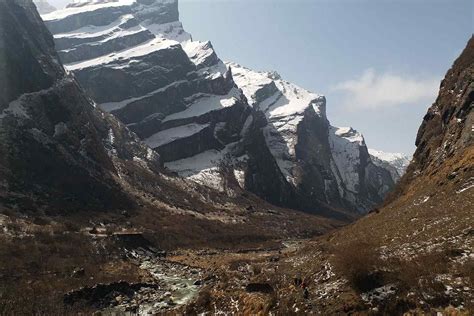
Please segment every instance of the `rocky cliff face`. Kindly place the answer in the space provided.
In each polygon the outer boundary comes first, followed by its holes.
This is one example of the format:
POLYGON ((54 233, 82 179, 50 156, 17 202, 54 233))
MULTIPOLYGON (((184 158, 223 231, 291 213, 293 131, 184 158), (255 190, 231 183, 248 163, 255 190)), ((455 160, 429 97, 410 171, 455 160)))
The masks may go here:
POLYGON ((419 190, 414 186, 422 180, 441 186, 449 185, 452 180, 457 184, 464 182, 463 178, 468 177, 463 185, 467 188, 473 187, 473 180, 467 176, 473 172, 472 160, 474 135, 473 131, 474 121, 473 105, 474 95, 474 40, 471 36, 465 49, 447 73, 440 86, 440 90, 437 99, 427 112, 419 129, 416 139, 417 148, 405 175, 402 179, 391 199, 392 200, 410 190, 419 190))
POLYGON ((442 164, 447 158, 454 156, 464 149, 472 145, 474 138, 473 130, 474 122, 473 104, 474 94, 474 39, 471 37, 465 49, 459 58, 455 62, 446 75, 445 79, 441 83, 439 94, 435 102, 429 109, 423 120, 417 135, 416 142, 417 149, 414 155, 413 163, 410 167, 410 173, 428 172, 430 168, 435 168, 442 164))
POLYGON ((258 73, 235 64, 224 64, 217 56, 210 42, 195 42, 179 23, 178 3, 174 0, 121 0, 114 1, 74 3, 67 8, 43 16, 49 29, 53 32, 59 55, 100 108, 111 113, 118 118, 159 154, 164 166, 180 175, 216 189, 232 194, 242 189, 250 191, 275 204, 336 217, 340 209, 363 213, 381 202, 394 183, 389 171, 372 163, 361 135, 352 130, 338 129, 330 126, 325 113, 325 98, 309 92, 283 80, 275 73, 258 73))
POLYGON ((1 197, 2 205, 29 210, 44 207, 51 211, 63 209, 105 209, 117 207, 132 207, 135 203, 125 191, 119 179, 122 167, 129 160, 140 157, 146 162, 146 168, 158 168, 158 155, 144 145, 112 116, 98 111, 84 94, 74 79, 65 72, 55 51, 53 39, 41 20, 32 1, 1 0, 0 5, 0 20, 2 57, 0 61, 0 87, 2 92, 0 102, 0 158, 1 197))
MULTIPOLYGON (((256 72, 231 62, 229 67, 232 71, 235 82, 243 91, 254 111, 265 116, 267 123, 261 128, 265 143, 275 160, 281 173, 296 197, 298 208, 310 210, 316 206, 322 209, 329 207, 364 212, 380 202, 393 185, 393 180, 387 170, 377 166, 371 161, 362 135, 351 128, 340 128, 331 126, 326 115, 326 101, 324 97, 310 92, 284 80, 275 72, 256 72)), ((249 174, 249 179, 256 176, 249 174)))
MULTIPOLYGON (((72 74, 65 71, 54 48, 53 38, 41 20, 31 0, 0 0, 0 148, 0 212, 27 218, 49 218, 54 215, 59 221, 71 218, 80 222, 105 221, 115 229, 145 231, 156 237, 160 244, 165 240, 173 240, 174 245, 208 245, 215 240, 222 244, 251 243, 292 236, 311 236, 341 223, 339 222, 276 207, 249 193, 229 195, 173 175, 163 167, 158 154, 144 143, 122 123, 112 115, 102 111, 83 91, 72 74), (293 223, 292 227, 287 226, 287 222, 293 223)), ((205 117, 211 121, 226 115, 225 111, 212 113, 205 117)), ((194 142, 190 142, 189 151, 195 151, 194 142)), ((163 72, 162 66, 155 65, 155 69, 163 72)), ((206 133, 195 137, 210 138, 206 133)), ((177 154, 170 150, 169 156, 177 154)), ((230 111, 241 109, 237 106, 230 111)))

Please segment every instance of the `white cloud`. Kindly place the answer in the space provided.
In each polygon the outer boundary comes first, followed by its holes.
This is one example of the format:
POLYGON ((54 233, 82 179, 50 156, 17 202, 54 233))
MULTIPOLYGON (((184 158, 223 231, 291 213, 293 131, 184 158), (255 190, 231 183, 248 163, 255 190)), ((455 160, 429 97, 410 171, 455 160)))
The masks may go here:
POLYGON ((390 73, 377 74, 374 69, 369 68, 358 78, 354 80, 349 80, 338 84, 331 89, 334 91, 340 91, 345 95, 344 104, 346 107, 355 109, 359 108, 372 109, 397 106, 418 102, 433 102, 438 92, 440 82, 438 78, 428 78, 418 79, 407 76, 397 75, 390 73))

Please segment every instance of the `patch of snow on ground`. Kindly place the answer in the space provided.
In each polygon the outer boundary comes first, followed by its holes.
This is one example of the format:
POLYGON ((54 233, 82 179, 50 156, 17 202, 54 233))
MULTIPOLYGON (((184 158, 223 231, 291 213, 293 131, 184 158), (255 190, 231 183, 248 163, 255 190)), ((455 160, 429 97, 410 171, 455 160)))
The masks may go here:
POLYGON ((215 53, 213 47, 209 41, 205 42, 195 41, 189 41, 182 44, 184 50, 187 54, 190 59, 198 66, 202 64, 206 61, 208 57, 215 53))
POLYGON ((318 115, 321 115, 321 108, 325 106, 325 99, 323 96, 312 93, 293 84, 282 80, 276 80, 275 83, 277 87, 289 102, 274 104, 268 108, 269 117, 272 118, 289 116, 287 115, 303 114, 310 105, 318 115))
POLYGON ((224 77, 225 76, 228 69, 227 68, 223 62, 219 60, 218 63, 208 67, 204 67, 200 68, 197 72, 198 76, 203 77, 204 77, 211 80, 216 79, 220 77, 224 77))
POLYGON ((414 205, 418 205, 416 206, 426 203, 430 198, 430 196, 425 196, 419 199, 414 202, 414 205))
POLYGON ((249 101, 249 104, 253 106, 256 102, 256 95, 257 91, 270 84, 274 81, 268 76, 268 73, 263 72, 259 72, 253 71, 238 64, 229 62, 231 63, 225 63, 232 71, 233 78, 238 87, 242 89, 249 101))
POLYGON ((459 194, 468 190, 472 188, 474 188, 474 177, 471 177, 467 182, 463 184, 461 188, 456 191, 457 194, 459 194))
POLYGON ((364 293, 361 294, 361 298, 365 301, 367 302, 371 302, 375 301, 379 302, 384 300, 390 296, 396 293, 396 289, 395 285, 391 284, 387 284, 387 285, 380 287, 368 292, 364 293))
POLYGON ((260 72, 249 69, 235 63, 227 63, 227 66, 232 70, 233 78, 236 83, 242 90, 248 99, 251 105, 256 105, 257 101, 263 103, 264 100, 257 100, 257 93, 265 87, 274 92, 269 95, 266 95, 267 99, 272 97, 275 98, 275 94, 284 96, 284 98, 279 98, 275 100, 266 108, 259 108, 266 112, 269 118, 275 118, 287 116, 294 116, 298 114, 302 114, 310 105, 318 115, 325 115, 325 100, 324 96, 317 94, 311 92, 298 86, 283 80, 276 72, 260 72), (277 91, 270 89, 272 84, 276 87, 277 91))

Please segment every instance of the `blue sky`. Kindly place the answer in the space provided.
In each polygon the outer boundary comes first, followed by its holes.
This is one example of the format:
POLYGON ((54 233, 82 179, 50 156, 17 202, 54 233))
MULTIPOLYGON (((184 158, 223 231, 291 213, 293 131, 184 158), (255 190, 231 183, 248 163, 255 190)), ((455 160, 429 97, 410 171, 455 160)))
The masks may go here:
POLYGON ((473 1, 453 0, 400 0, 396 1, 328 0, 180 0, 180 18, 185 28, 196 40, 211 40, 221 59, 237 62, 245 66, 259 70, 276 70, 286 79, 314 92, 324 94, 327 98, 328 117, 332 124, 338 126, 352 126, 364 134, 369 147, 386 151, 412 153, 417 130, 427 109, 435 99, 440 81, 464 47, 473 32, 473 1))

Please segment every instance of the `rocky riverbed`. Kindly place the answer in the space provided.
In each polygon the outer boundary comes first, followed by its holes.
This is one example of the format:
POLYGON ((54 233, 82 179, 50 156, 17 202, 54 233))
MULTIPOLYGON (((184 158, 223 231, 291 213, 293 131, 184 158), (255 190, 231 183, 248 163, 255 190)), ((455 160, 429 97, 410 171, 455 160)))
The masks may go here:
POLYGON ((169 261, 154 254, 147 251, 135 250, 128 253, 130 258, 138 263, 141 269, 148 273, 151 279, 151 283, 156 285, 156 287, 146 286, 142 287, 131 296, 120 296, 116 297, 116 305, 104 310, 105 313, 115 314, 119 313, 145 315, 152 315, 175 309, 187 304, 193 300, 198 293, 201 284, 202 270, 178 263, 169 261))
POLYGON ((68 293, 65 297, 65 303, 70 305, 81 304, 88 306, 102 315, 148 315, 181 313, 185 311, 200 312, 206 300, 202 298, 207 296, 212 292, 219 291, 218 298, 222 295, 220 288, 223 282, 230 282, 226 285, 231 289, 233 301, 225 303, 219 301, 219 307, 214 307, 215 312, 234 309, 227 309, 222 304, 237 304, 240 294, 250 297, 268 298, 274 296, 273 277, 280 265, 280 261, 297 252, 304 244, 304 240, 284 240, 269 248, 263 248, 228 250, 204 249, 197 250, 185 249, 168 253, 155 249, 139 234, 117 234, 113 238, 118 246, 123 250, 122 254, 126 256, 126 260, 141 271, 141 276, 135 283, 122 281, 108 284, 97 284, 92 287, 87 287, 68 293))

